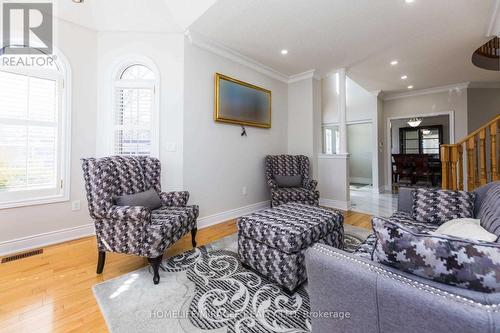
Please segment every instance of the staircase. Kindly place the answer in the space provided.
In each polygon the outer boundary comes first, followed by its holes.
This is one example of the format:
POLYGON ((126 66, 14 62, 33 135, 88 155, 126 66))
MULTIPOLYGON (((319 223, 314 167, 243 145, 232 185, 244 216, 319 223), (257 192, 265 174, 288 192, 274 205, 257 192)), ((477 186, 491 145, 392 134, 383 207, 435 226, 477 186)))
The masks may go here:
POLYGON ((500 137, 499 132, 500 114, 486 124, 473 132, 465 138, 457 143, 453 144, 444 144, 440 146, 441 153, 442 175, 442 189, 463 190, 471 191, 478 187, 500 179, 500 145, 498 141, 500 137))

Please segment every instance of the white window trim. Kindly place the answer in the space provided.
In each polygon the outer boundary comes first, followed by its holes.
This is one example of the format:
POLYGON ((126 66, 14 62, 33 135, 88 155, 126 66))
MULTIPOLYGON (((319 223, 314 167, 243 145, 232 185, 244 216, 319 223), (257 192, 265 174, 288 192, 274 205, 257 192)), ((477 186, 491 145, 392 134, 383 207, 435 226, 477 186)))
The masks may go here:
POLYGON ((160 91, 161 84, 160 79, 160 75, 157 65, 150 59, 141 55, 128 55, 120 58, 114 65, 108 82, 111 82, 110 87, 110 103, 108 121, 109 126, 106 127, 109 129, 114 129, 108 132, 108 148, 107 150, 109 155, 114 155, 115 141, 114 131, 115 125, 114 121, 115 113, 116 99, 115 88, 138 87, 137 81, 120 80, 119 78, 125 69, 132 65, 143 65, 149 68, 155 74, 155 80, 144 80, 142 83, 146 89, 153 87, 154 103, 152 113, 151 140, 151 156, 159 158, 159 145, 160 137, 159 133, 160 119, 159 113, 160 105, 160 91))
MULTIPOLYGON (((57 58, 57 62, 59 63, 61 72, 56 75, 61 81, 63 87, 59 87, 60 91, 61 113, 61 125, 59 128, 61 131, 61 142, 60 151, 61 155, 60 162, 60 180, 62 184, 61 192, 56 195, 41 195, 37 197, 32 197, 28 199, 22 199, 5 202, 0 202, 0 209, 12 208, 61 202, 65 202, 70 200, 71 144, 71 88, 71 67, 66 57, 58 50, 54 50, 54 54, 57 58)), ((37 74, 36 70, 27 71, 22 68, 1 68, 2 70, 18 74, 28 73, 32 76, 50 77, 49 73, 37 74)))

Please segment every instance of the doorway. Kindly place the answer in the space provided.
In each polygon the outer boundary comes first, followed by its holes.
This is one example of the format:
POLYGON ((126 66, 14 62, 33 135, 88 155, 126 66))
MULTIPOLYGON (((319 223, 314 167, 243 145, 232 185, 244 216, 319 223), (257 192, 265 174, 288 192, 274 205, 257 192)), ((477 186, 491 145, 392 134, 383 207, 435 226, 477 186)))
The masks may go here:
POLYGON ((373 155, 372 148, 373 137, 372 131, 373 123, 361 123, 357 124, 347 124, 348 150, 350 157, 350 164, 349 168, 350 174, 350 183, 352 186, 363 187, 370 187, 373 185, 372 170, 373 155))
POLYGON ((439 188, 441 184, 441 176, 440 145, 449 143, 454 141, 454 125, 453 112, 445 112, 440 114, 435 114, 411 117, 400 117, 388 118, 388 137, 387 141, 389 143, 385 165, 387 173, 387 178, 389 182, 388 186, 392 193, 397 193, 400 186, 431 187, 439 188))

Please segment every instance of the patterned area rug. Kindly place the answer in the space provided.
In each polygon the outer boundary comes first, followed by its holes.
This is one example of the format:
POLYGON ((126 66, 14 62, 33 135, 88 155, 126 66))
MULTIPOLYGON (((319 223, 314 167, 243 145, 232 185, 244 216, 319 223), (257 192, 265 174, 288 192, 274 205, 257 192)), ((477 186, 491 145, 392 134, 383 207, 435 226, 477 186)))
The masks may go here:
MULTIPOLYGON (((147 267, 93 286, 94 293, 109 328, 111 332, 266 332, 285 332, 289 333, 310 332, 309 301, 306 285, 302 286, 292 296, 284 292, 280 287, 257 273, 242 267, 237 257, 237 243, 236 234, 207 246, 201 247, 170 258, 164 261, 160 284, 155 287, 152 283, 152 276, 147 267)), ((350 252, 356 249, 369 233, 368 230, 345 225, 346 250, 350 252)))
POLYGON ((355 252, 358 248, 367 238, 372 232, 371 230, 354 226, 349 225, 345 224, 344 227, 344 250, 351 253, 355 252))

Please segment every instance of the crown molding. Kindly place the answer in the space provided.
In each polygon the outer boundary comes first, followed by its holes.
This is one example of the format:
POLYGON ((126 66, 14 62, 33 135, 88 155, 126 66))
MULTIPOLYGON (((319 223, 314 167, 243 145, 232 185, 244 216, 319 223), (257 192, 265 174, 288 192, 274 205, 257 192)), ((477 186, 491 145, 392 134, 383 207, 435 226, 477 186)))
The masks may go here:
POLYGON ((238 52, 229 48, 191 31, 186 31, 185 35, 190 43, 205 50, 223 57, 230 60, 248 67, 256 71, 287 84, 297 82, 305 79, 312 78, 316 80, 321 80, 322 78, 317 71, 313 69, 297 74, 289 76, 278 71, 238 52))
POLYGON ((498 82, 471 82, 468 87, 469 88, 480 88, 485 89, 490 88, 494 89, 496 88, 500 88, 500 81, 496 81, 498 82))
POLYGON ((210 52, 226 58, 230 60, 248 67, 254 70, 284 83, 288 83, 290 78, 286 75, 253 59, 215 42, 190 31, 186 31, 185 35, 188 39, 190 43, 210 52))
POLYGON ((288 81, 288 83, 293 83, 301 81, 307 79, 312 79, 319 80, 322 78, 317 74, 316 70, 312 69, 314 70, 309 70, 301 73, 289 76, 288 81))
POLYGON ((410 97, 425 95, 443 92, 448 92, 453 90, 457 90, 468 89, 470 82, 465 82, 456 84, 443 86, 411 91, 402 93, 397 93, 383 94, 381 98, 385 101, 388 100, 392 100, 410 97))
POLYGON ((342 68, 337 68, 330 70, 325 73, 322 75, 322 79, 327 78, 334 75, 338 74, 339 72, 342 68))
POLYGON ((496 35, 500 35, 500 4, 500 0, 495 0, 495 2, 493 6, 493 11, 492 11, 488 28, 486 35, 487 37, 491 37, 496 35), (494 31, 497 26, 499 30, 499 31, 494 31))

